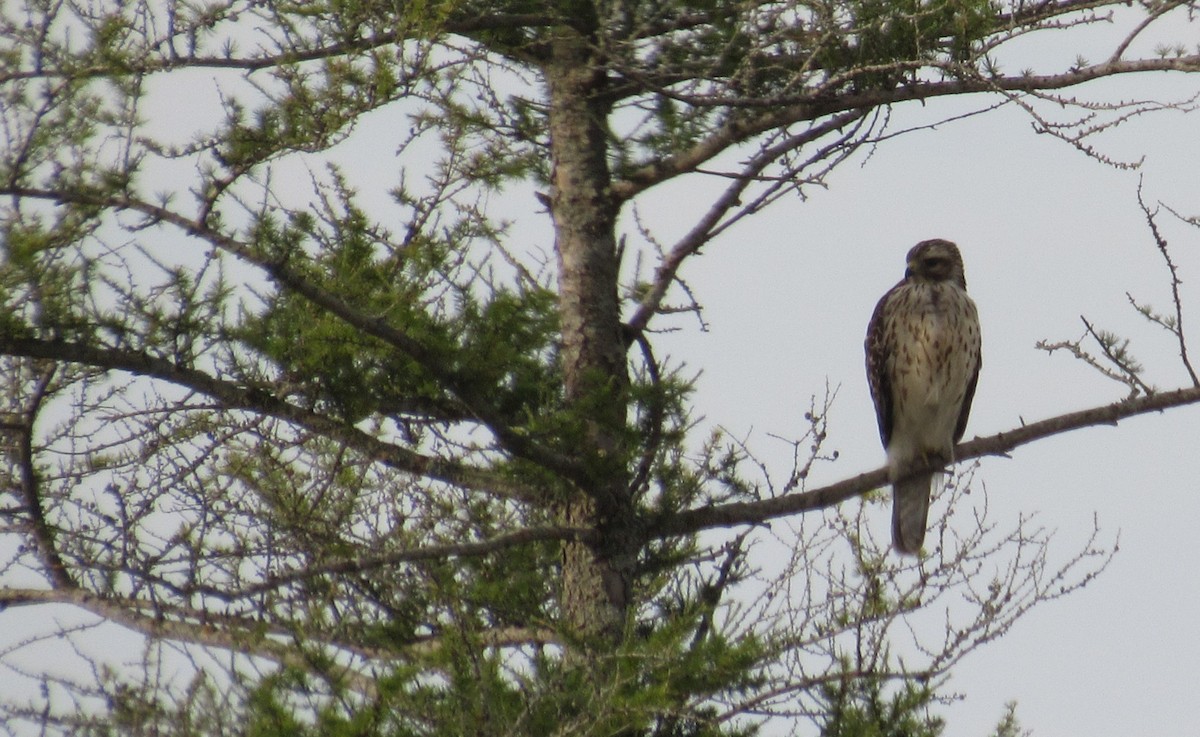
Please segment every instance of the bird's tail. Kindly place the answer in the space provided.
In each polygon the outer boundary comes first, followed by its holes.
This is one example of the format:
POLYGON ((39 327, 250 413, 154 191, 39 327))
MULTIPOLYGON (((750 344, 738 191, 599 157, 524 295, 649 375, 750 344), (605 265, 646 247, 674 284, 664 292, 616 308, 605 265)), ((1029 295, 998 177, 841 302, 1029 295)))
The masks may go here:
POLYGON ((893 542, 897 552, 913 555, 919 554, 925 535, 934 471, 909 476, 893 484, 893 542))

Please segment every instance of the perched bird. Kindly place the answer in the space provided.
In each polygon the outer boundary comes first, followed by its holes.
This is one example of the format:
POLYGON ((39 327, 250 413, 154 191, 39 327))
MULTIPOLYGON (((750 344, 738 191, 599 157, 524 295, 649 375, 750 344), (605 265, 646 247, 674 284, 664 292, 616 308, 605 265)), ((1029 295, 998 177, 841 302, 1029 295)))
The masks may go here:
POLYGON ((879 300, 869 323, 865 345, 867 374, 882 441, 887 451, 889 479, 893 487, 893 544, 900 553, 919 554, 925 534, 934 470, 910 470, 929 464, 941 467, 953 462, 953 446, 964 434, 981 364, 981 334, 976 306, 967 293, 962 256, 954 243, 939 238, 920 242, 908 252, 905 277, 879 300))

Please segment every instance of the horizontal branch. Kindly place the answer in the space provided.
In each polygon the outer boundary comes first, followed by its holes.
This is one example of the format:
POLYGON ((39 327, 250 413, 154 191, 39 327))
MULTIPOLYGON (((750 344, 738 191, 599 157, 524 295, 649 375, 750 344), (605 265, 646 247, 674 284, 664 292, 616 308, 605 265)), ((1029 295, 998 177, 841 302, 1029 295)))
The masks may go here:
MULTIPOLYGON (((0 608, 56 604, 74 606, 154 640, 185 643, 262 658, 285 666, 307 671, 331 667, 319 658, 315 662, 289 641, 296 633, 281 627, 265 624, 258 618, 242 618, 197 610, 189 613, 172 610, 164 615, 159 604, 96 594, 79 588, 25 589, 0 589, 0 608)), ((430 634, 399 644, 394 648, 363 647, 335 641, 325 641, 325 645, 368 661, 383 662, 399 658, 435 655, 445 644, 444 634, 430 634)), ((562 643, 559 633, 549 627, 527 627, 505 626, 473 632, 469 635, 488 648, 511 648, 532 644, 546 645, 562 643)), ((337 675, 353 690, 366 694, 373 693, 376 685, 373 679, 352 668, 339 666, 337 675)))
MULTIPOLYGON (((1028 92, 1063 89, 1106 77, 1124 74, 1172 71, 1200 73, 1200 53, 1181 57, 1130 60, 1110 59, 1102 63, 1074 68, 1064 73, 1043 75, 1025 74, 988 77, 978 75, 941 81, 914 82, 888 89, 870 90, 861 93, 819 97, 805 96, 774 100, 766 98, 753 100, 753 114, 732 116, 726 124, 689 149, 658 160, 632 172, 612 186, 614 195, 621 200, 627 200, 647 189, 682 174, 691 172, 734 146, 769 131, 849 111, 946 96, 994 92, 1028 92)), ((714 96, 712 105, 737 107, 737 102, 714 96)))
POLYGON ((552 527, 548 528, 527 528, 486 540, 476 542, 436 545, 340 560, 269 576, 263 581, 232 591, 220 587, 208 586, 189 587, 185 593, 198 593, 224 600, 232 600, 254 596, 294 583, 325 575, 359 574, 381 568, 422 561, 484 556, 518 546, 536 542, 557 541, 595 542, 599 537, 594 529, 552 527))
MULTIPOLYGON (((48 589, 0 589, 0 608, 46 604, 64 604, 78 607, 104 619, 156 640, 167 640, 226 650, 269 660, 282 665, 309 671, 314 667, 302 650, 286 639, 293 635, 277 628, 268 628, 258 619, 237 620, 210 612, 196 612, 193 622, 162 616, 146 602, 99 594, 79 588, 68 587, 48 589)), ((339 666, 327 666, 335 668, 352 689, 369 694, 374 688, 374 682, 351 669, 339 666)))
MULTIPOLYGON (((663 518, 650 526, 646 534, 651 539, 691 534, 702 530, 760 523, 773 519, 832 506, 881 487, 887 483, 887 468, 881 468, 811 491, 752 502, 738 502, 683 511, 663 518)), ((1139 415, 1200 403, 1200 387, 1190 387, 1168 392, 1163 392, 1053 417, 989 436, 975 438, 956 447, 955 458, 960 461, 987 456, 1009 456, 1010 452, 1023 445, 1062 433, 1099 425, 1116 425, 1120 420, 1139 415)))
POLYGON ((484 491, 512 498, 527 498, 530 490, 485 469, 475 468, 418 453, 381 440, 350 425, 290 403, 276 396, 266 387, 245 386, 216 378, 204 372, 135 350, 99 347, 76 342, 43 340, 0 334, 0 353, 11 355, 73 363, 105 370, 113 370, 159 380, 208 396, 229 410, 244 410, 280 419, 322 436, 334 439, 393 469, 471 489, 484 491))
MULTIPOLYGON (((228 69, 250 73, 303 63, 371 53, 382 48, 394 46, 424 35, 428 30, 419 24, 414 28, 383 31, 359 38, 309 46, 297 44, 293 47, 238 56, 231 51, 218 55, 175 52, 172 47, 174 36, 154 41, 153 46, 157 51, 141 58, 125 60, 122 64, 80 64, 75 58, 70 65, 57 66, 46 63, 26 70, 7 70, 0 74, 0 84, 27 79, 98 78, 159 74, 184 69, 228 69)), ((480 34, 499 31, 549 27, 561 22, 546 14, 493 13, 445 20, 440 27, 441 32, 470 38, 480 34)), ((176 37, 196 32, 194 28, 186 28, 176 37)))

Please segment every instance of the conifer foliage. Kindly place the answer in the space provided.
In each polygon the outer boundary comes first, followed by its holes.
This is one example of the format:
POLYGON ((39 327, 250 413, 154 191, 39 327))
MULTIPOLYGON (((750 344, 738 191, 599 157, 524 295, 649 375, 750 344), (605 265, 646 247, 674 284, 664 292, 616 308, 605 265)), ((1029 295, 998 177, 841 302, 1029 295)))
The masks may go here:
MULTIPOLYGON (((75 2, 16 0, 0 9, 0 571, 0 617, 41 611, 48 626, 15 643, 0 637, 0 681, 0 723, 70 734, 277 735, 747 735, 763 723, 834 735, 937 735, 936 701, 951 666, 1036 604, 1082 586, 1109 556, 1093 546, 1056 567, 1045 559, 1045 533, 1008 535, 971 517, 960 478, 950 510, 965 510, 921 563, 894 559, 865 523, 873 505, 807 488, 807 470, 827 459, 822 402, 797 427, 797 466, 764 476, 745 446, 711 429, 688 381, 702 367, 664 361, 655 348, 657 330, 695 329, 700 299, 679 279, 682 265, 740 220, 815 183, 864 145, 883 140, 892 106, 978 92, 1027 105, 1030 93, 1067 105, 1079 118, 1047 129, 1070 143, 1156 106, 1144 102, 1098 109, 1054 91, 1112 74, 1200 70, 1200 58, 1186 49, 1139 56, 1125 44, 1108 61, 1060 69, 1004 71, 1006 42, 1086 26, 1110 13, 1107 2, 955 0, 608 1, 154 0, 75 2), (721 183, 713 200, 688 203, 691 225, 674 241, 658 239, 637 217, 643 193, 690 177, 721 183), (67 671, 29 664, 57 643, 71 643, 67 671), (940 606, 937 632, 905 624, 931 603, 940 606), (770 532, 756 524, 787 515, 790 523, 770 532), (136 651, 105 649, 136 634, 136 651)), ((1145 18, 1189 19, 1187 3, 1157 2, 1121 16, 1135 38, 1145 18)))

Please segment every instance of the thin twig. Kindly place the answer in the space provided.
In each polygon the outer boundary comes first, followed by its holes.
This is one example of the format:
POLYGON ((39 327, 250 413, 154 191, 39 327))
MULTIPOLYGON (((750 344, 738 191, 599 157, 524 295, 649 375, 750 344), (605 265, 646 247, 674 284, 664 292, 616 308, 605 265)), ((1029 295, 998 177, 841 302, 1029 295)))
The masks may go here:
POLYGON ((1140 177, 1137 192, 1138 203, 1144 215, 1158 249, 1170 273, 1170 283, 1175 314, 1174 325, 1170 330, 1176 337, 1179 347, 1180 358, 1194 386, 1200 386, 1200 378, 1190 362, 1183 326, 1183 315, 1182 302, 1179 289, 1182 283, 1178 276, 1178 270, 1169 253, 1167 241, 1158 228, 1156 219, 1157 210, 1152 211, 1145 202, 1142 196, 1142 182, 1140 177))

